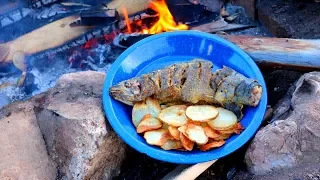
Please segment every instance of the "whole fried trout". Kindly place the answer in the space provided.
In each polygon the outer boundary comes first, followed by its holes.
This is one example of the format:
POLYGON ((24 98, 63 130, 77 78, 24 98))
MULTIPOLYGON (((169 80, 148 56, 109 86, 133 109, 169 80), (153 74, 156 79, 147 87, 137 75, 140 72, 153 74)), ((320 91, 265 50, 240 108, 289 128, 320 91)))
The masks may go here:
POLYGON ((260 100, 262 92, 262 87, 257 80, 248 78, 232 69, 225 66, 213 73, 212 72, 213 63, 211 61, 199 59, 195 59, 185 63, 178 63, 156 71, 123 81, 111 87, 109 90, 110 95, 115 99, 131 106, 136 102, 142 101, 151 96, 160 100, 161 103, 184 102, 194 104, 200 103, 213 104, 218 104, 236 112, 241 110, 243 105, 253 106, 257 106, 260 100))

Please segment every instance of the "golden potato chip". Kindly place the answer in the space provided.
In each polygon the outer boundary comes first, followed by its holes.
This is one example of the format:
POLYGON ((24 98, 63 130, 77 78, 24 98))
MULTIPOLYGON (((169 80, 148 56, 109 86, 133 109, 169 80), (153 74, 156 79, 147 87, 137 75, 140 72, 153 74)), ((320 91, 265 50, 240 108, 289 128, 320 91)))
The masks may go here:
POLYGON ((148 114, 144 116, 138 126, 137 129, 136 129, 138 133, 142 133, 147 131, 159 129, 162 127, 162 122, 160 121, 156 118, 151 116, 151 114, 148 114))
POLYGON ((144 137, 148 144, 153 145, 162 146, 168 140, 174 140, 174 138, 172 137, 167 129, 160 129, 156 130, 148 131, 144 133, 144 137))
POLYGON ((178 128, 179 133, 180 132, 186 136, 188 135, 186 133, 187 125, 184 125, 178 128))
POLYGON ((169 126, 168 129, 170 133, 176 140, 180 140, 180 132, 179 132, 177 127, 171 126, 169 126))
POLYGON ((220 112, 219 113, 218 115, 215 119, 208 122, 207 122, 210 127, 216 130, 225 130, 229 129, 234 126, 237 122, 237 118, 235 114, 231 111, 220 107, 216 109, 220 112))
POLYGON ((229 129, 225 130, 220 130, 218 131, 222 134, 230 134, 234 133, 236 134, 240 134, 244 128, 241 124, 242 123, 238 123, 236 124, 229 129))
POLYGON ((187 137, 191 140, 195 142, 200 145, 206 144, 208 141, 208 137, 206 136, 204 131, 202 127, 200 126, 199 126, 192 124, 188 124, 186 130, 187 137))
POLYGON ((152 117, 158 118, 158 116, 161 110, 161 108, 158 100, 148 97, 146 100, 147 101, 139 102, 135 103, 132 110, 132 121, 135 127, 137 127, 141 121, 143 117, 147 114, 151 114, 152 117))
POLYGON ((182 144, 182 145, 186 150, 191 151, 193 149, 194 143, 193 141, 192 141, 182 133, 180 133, 180 140, 182 144))
POLYGON ((210 138, 216 138, 220 136, 220 133, 216 130, 215 130, 208 126, 204 126, 206 127, 203 127, 203 129, 205 133, 206 136, 210 138))
POLYGON ((215 138, 212 138, 217 141, 221 140, 225 140, 229 138, 232 134, 220 134, 220 136, 215 138))
POLYGON ((165 144, 161 146, 162 149, 167 150, 175 149, 179 149, 183 147, 181 142, 177 140, 169 140, 171 139, 168 140, 164 143, 165 144))
POLYGON ((177 127, 184 125, 187 123, 187 118, 185 114, 185 109, 186 111, 187 106, 183 105, 173 105, 175 106, 171 106, 164 109, 160 112, 159 116, 158 116, 160 120, 169 125, 177 127))
POLYGON ((194 106, 189 106, 186 110, 186 116, 193 121, 203 122, 207 122, 216 118, 217 117, 219 112, 218 111, 216 107, 209 105, 192 105, 194 106))
POLYGON ((225 141, 223 140, 219 140, 221 141, 213 141, 206 144, 200 147, 200 150, 203 151, 207 151, 214 148, 223 146, 225 143, 225 141))

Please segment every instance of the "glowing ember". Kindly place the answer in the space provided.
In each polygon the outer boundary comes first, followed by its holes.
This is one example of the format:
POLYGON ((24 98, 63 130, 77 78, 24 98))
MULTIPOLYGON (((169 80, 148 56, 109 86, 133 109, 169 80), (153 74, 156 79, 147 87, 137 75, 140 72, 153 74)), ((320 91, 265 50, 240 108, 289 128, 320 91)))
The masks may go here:
MULTIPOLYGON (((153 34, 170 31, 181 30, 187 30, 188 26, 184 24, 177 24, 174 20, 173 16, 169 10, 165 0, 154 0, 150 2, 149 7, 159 14, 159 18, 158 16, 158 21, 153 24, 151 28, 142 27, 141 33, 146 34, 153 34)), ((123 8, 123 12, 125 17, 127 28, 127 33, 132 33, 131 28, 131 27, 128 16, 126 12, 125 8, 123 8)), ((144 25, 139 24, 142 22, 134 24, 142 26, 144 25)))

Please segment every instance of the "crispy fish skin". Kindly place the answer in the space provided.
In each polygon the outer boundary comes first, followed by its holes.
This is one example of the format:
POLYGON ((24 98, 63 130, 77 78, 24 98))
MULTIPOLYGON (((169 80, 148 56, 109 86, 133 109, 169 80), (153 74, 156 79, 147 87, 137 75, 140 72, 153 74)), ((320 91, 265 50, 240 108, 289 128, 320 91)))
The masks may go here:
POLYGON ((194 104, 204 102, 208 104, 219 104, 224 107, 228 107, 232 110, 241 111, 243 105, 257 106, 260 100, 262 92, 262 87, 255 79, 248 78, 232 69, 225 66, 213 73, 211 72, 213 65, 211 61, 199 59, 195 59, 185 63, 174 64, 165 68, 145 74, 139 77, 132 78, 121 82, 111 87, 109 90, 110 95, 115 99, 131 106, 136 102, 142 101, 151 96, 159 99, 160 103, 167 103, 180 101, 194 104))
POLYGON ((223 68, 214 73, 215 78, 214 84, 215 82, 216 91, 214 99, 215 99, 222 105, 229 103, 233 103, 237 105, 244 105, 257 106, 261 97, 262 89, 261 85, 259 85, 258 81, 254 80, 255 79, 248 78, 232 69, 228 67, 224 66, 223 68))

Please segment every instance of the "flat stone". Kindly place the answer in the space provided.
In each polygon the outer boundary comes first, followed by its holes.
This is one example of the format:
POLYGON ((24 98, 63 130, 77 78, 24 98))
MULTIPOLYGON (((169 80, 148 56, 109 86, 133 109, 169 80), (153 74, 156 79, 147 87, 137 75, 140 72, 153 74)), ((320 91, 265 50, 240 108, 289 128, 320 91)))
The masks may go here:
POLYGON ((57 172, 55 163, 51 161, 47 153, 46 146, 39 128, 37 122, 33 109, 33 105, 29 102, 18 102, 8 105, 0 110, 0 179, 13 180, 17 179, 48 180, 55 179, 57 172))
POLYGON ((274 36, 279 37, 303 38, 308 39, 316 39, 320 38, 320 29, 318 26, 320 23, 320 17, 319 4, 315 2, 311 1, 297 1, 275 0, 261 0, 257 2, 258 18, 262 23, 274 36))
POLYGON ((235 5, 243 7, 248 16, 254 20, 256 20, 256 0, 244 0, 246 1, 240 0, 232 0, 232 4, 235 5))
MULTIPOLYGON (((268 125, 259 130, 250 145, 246 153, 245 160, 250 172, 257 175, 263 175, 269 173, 275 173, 292 168, 297 168, 306 164, 318 164, 319 168, 320 156, 320 104, 320 72, 312 72, 303 75, 294 85, 295 89, 291 95, 291 109, 286 117, 280 117, 274 121, 274 123, 268 125)), ((282 108, 280 104, 277 108, 282 108)), ((281 104, 284 101, 280 101, 281 104)))
POLYGON ((61 175, 69 179, 110 179, 115 176, 120 172, 120 167, 125 157, 126 149, 126 145, 117 135, 112 129, 105 118, 104 112, 102 106, 102 90, 105 77, 105 74, 100 72, 86 71, 77 73, 65 74, 57 81, 56 86, 45 93, 34 97, 33 100, 36 107, 35 110, 39 126, 47 145, 50 157, 58 164, 61 175))

